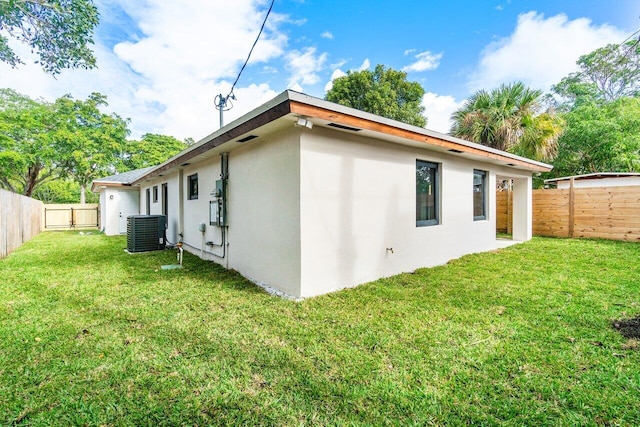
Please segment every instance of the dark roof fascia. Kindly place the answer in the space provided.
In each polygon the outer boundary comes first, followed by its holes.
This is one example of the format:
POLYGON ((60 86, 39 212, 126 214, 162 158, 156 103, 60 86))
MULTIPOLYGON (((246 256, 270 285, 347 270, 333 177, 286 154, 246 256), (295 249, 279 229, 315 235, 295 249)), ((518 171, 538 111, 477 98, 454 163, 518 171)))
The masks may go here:
POLYGON ((322 116, 329 120, 336 118, 360 120, 370 124, 368 128, 374 131, 398 136, 430 145, 443 147, 450 145, 475 156, 501 160, 507 163, 514 163, 529 170, 541 172, 551 170, 553 166, 484 146, 444 134, 406 124, 334 103, 290 90, 286 90, 271 100, 204 138, 196 144, 156 167, 130 184, 135 185, 177 167, 206 152, 280 118, 289 114, 307 114, 311 117, 322 116))
POLYGON ((202 154, 221 145, 284 116, 290 113, 290 101, 287 99, 246 120, 239 123, 233 122, 228 125, 228 129, 223 132, 215 132, 202 140, 201 142, 181 153, 147 173, 130 184, 135 185, 143 181, 154 177, 166 171, 181 165, 202 154))

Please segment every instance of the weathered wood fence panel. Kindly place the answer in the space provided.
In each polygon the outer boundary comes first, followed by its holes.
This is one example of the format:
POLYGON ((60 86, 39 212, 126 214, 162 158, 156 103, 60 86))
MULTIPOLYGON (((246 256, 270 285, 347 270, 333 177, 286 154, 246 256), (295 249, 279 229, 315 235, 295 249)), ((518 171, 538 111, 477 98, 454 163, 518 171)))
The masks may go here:
POLYGON ((42 221, 43 203, 37 200, 0 189, 0 259, 5 257, 24 243, 42 231, 42 221))
MULTIPOLYGON (((533 234, 542 236, 599 238, 640 242, 640 186, 627 186, 621 187, 580 188, 533 190, 533 234)), ((496 227, 498 232, 506 232, 512 206, 506 201, 511 197, 510 192, 497 192, 496 214, 496 227)))
POLYGON ((44 228, 47 230, 65 230, 81 228, 99 228, 99 204, 46 204, 43 208, 44 228))

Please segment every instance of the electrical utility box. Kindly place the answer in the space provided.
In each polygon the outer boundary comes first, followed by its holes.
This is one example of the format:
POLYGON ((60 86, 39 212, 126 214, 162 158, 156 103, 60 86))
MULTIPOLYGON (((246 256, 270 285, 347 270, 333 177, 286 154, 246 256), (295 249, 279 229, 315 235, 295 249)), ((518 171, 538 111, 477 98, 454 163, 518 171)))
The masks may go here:
POLYGON ((165 238, 166 220, 166 216, 162 215, 133 215, 127 217, 127 251, 131 253, 160 250, 164 249, 166 243, 165 238))
POLYGON ((226 193, 226 181, 222 179, 216 181, 213 195, 217 198, 210 202, 210 225, 216 225, 214 226, 224 227, 228 225, 227 220, 226 193))

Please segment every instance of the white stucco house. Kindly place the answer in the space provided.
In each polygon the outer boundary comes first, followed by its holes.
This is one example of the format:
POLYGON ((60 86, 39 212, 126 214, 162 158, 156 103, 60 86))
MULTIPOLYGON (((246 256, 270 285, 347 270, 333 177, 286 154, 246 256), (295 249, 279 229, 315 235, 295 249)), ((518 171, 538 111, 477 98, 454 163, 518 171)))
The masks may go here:
POLYGON ((127 216, 140 214, 140 194, 139 187, 132 187, 131 183, 154 168, 148 167, 110 176, 97 180, 93 181, 91 189, 94 192, 98 192, 100 197, 100 228, 107 235, 126 234, 127 228, 127 216))
POLYGON ((616 187, 621 186, 640 186, 640 173, 610 172, 603 172, 599 173, 595 173, 548 179, 543 182, 548 185, 554 185, 559 189, 570 189, 572 179, 574 188, 616 187))
POLYGON ((446 135, 367 113, 287 90, 270 101, 220 129, 157 167, 150 169, 129 183, 131 188, 138 188, 142 213, 167 215, 167 241, 182 241, 186 250, 235 270, 256 283, 297 299, 317 295, 423 267, 434 266, 463 255, 497 248, 496 231, 495 191, 497 179, 514 179, 513 240, 526 241, 532 236, 532 173, 550 171, 551 166, 446 135))

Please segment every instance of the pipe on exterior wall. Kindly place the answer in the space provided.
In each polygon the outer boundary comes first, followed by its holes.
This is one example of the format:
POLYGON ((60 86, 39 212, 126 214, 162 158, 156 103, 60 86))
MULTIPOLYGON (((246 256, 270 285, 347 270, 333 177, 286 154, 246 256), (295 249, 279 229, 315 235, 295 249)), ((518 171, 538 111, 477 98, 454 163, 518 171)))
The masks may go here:
POLYGON ((184 235, 184 201, 183 178, 183 169, 180 169, 178 173, 178 193, 179 205, 178 203, 179 212, 178 216, 179 216, 178 222, 180 241, 184 235))

